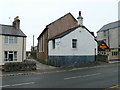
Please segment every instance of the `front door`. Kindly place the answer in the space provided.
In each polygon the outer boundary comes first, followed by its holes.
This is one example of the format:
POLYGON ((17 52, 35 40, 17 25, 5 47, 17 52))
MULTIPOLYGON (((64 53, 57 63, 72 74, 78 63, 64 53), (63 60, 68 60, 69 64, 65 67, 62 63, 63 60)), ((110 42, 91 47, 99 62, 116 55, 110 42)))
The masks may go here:
POLYGON ((8 57, 9 59, 9 61, 13 61, 13 53, 9 53, 8 57))

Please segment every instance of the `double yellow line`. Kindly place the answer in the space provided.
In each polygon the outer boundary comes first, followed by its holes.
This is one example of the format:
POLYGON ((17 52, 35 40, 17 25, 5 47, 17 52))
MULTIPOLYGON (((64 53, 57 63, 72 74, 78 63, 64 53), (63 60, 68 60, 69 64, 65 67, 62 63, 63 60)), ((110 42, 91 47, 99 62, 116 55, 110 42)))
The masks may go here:
POLYGON ((105 90, 120 90, 120 85, 116 85, 108 88, 102 89, 105 90))

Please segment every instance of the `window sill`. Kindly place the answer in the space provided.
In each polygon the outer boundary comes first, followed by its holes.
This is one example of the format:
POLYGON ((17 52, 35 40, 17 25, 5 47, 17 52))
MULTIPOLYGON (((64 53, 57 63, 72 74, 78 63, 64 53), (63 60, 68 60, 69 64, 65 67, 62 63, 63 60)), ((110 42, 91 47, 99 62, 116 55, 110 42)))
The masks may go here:
POLYGON ((73 51, 78 51, 78 49, 76 48, 72 48, 73 51))

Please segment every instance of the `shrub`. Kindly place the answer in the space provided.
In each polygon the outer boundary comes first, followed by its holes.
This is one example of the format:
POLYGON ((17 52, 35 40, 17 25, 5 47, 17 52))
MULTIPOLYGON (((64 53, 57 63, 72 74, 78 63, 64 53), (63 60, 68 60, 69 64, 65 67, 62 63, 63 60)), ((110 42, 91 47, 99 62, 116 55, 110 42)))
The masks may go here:
POLYGON ((5 71, 25 71, 32 70, 36 70, 36 63, 32 61, 26 61, 26 60, 22 62, 11 62, 5 63, 4 68, 3 66, 4 70, 5 71))
POLYGON ((36 51, 31 51, 31 56, 30 57, 34 59, 37 59, 37 55, 36 51))

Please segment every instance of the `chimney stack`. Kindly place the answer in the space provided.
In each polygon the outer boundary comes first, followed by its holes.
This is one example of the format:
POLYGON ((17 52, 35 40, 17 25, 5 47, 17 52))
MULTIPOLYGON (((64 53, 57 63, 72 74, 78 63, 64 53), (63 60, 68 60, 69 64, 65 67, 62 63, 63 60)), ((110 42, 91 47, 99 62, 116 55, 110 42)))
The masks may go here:
POLYGON ((16 18, 15 16, 13 23, 13 27, 16 29, 20 29, 20 23, 19 16, 17 16, 16 18))
POLYGON ((79 11, 79 15, 77 19, 78 19, 78 25, 84 26, 83 25, 83 17, 81 15, 81 11, 79 11))

